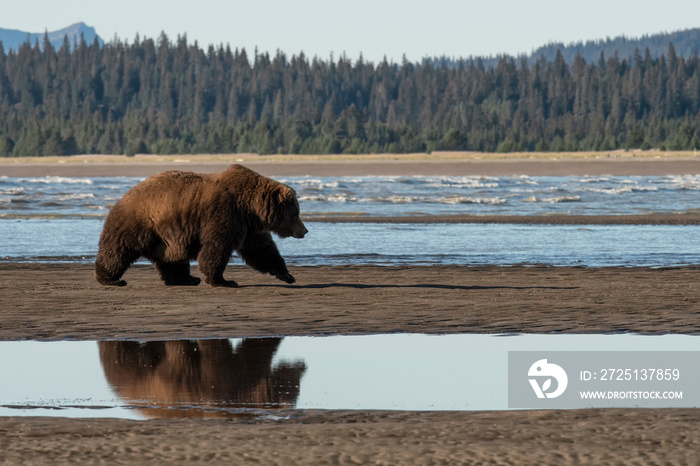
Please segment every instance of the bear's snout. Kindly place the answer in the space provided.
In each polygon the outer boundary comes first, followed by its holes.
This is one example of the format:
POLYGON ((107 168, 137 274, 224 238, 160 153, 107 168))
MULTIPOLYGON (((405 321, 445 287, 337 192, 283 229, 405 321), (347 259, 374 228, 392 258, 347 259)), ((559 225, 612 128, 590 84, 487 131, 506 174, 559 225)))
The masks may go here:
POLYGON ((300 222, 300 223, 301 224, 294 228, 293 233, 293 237, 299 239, 305 238, 304 237, 308 231, 304 224, 300 222))

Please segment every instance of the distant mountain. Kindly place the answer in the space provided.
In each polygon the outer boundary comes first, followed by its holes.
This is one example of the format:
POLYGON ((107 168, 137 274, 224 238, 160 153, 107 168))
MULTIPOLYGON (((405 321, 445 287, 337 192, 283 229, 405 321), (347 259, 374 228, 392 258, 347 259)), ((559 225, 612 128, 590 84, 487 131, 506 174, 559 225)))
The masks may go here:
MULTIPOLYGON (((93 27, 87 26, 84 22, 79 22, 62 29, 56 31, 48 32, 48 39, 57 51, 63 44, 64 39, 67 35, 72 49, 75 43, 79 43, 82 35, 87 44, 92 44, 96 38, 101 47, 104 43, 93 27)), ((38 33, 31 33, 23 31, 0 28, 0 40, 6 52, 10 50, 17 51, 22 44, 28 41, 33 45, 38 41, 39 45, 43 47, 44 32, 38 33)))
MULTIPOLYGON (((553 61, 559 49, 566 61, 570 66, 578 53, 588 63, 597 63, 602 52, 606 59, 616 54, 621 59, 627 59, 633 57, 637 49, 643 58, 648 47, 652 59, 656 59, 663 55, 668 56, 669 44, 673 44, 677 56, 690 57, 696 54, 700 54, 700 28, 694 28, 675 32, 646 35, 639 38, 629 38, 625 36, 595 40, 581 41, 566 45, 560 42, 552 42, 536 49, 529 55, 524 54, 514 57, 516 65, 520 66, 520 62, 525 58, 530 65, 542 58, 548 61, 553 61)), ((462 59, 462 63, 468 63, 480 60, 486 68, 495 67, 504 55, 497 56, 473 57, 462 59)), ((430 62, 437 67, 445 63, 448 67, 459 66, 460 59, 444 57, 424 58, 423 63, 430 62)))
POLYGON ((700 52, 700 28, 696 28, 668 33, 661 33, 650 35, 645 35, 639 38, 629 38, 622 36, 600 40, 572 43, 568 45, 561 43, 550 43, 535 50, 528 58, 531 62, 542 57, 549 61, 554 60, 557 50, 560 50, 567 63, 571 64, 578 53, 587 63, 596 62, 604 52, 605 57, 611 57, 616 53, 621 60, 634 56, 637 49, 643 58, 648 47, 652 59, 658 58, 662 55, 668 56, 669 44, 673 44, 677 56, 689 57, 700 52))

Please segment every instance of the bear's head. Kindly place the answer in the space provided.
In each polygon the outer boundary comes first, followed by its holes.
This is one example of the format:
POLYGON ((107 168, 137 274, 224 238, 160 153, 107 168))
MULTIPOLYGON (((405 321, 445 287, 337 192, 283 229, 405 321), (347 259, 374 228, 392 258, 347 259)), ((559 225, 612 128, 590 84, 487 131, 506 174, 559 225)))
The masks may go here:
POLYGON ((283 238, 292 237, 302 239, 308 231, 300 217, 300 207, 294 190, 286 185, 280 185, 273 195, 273 200, 270 215, 270 224, 272 232, 283 238))

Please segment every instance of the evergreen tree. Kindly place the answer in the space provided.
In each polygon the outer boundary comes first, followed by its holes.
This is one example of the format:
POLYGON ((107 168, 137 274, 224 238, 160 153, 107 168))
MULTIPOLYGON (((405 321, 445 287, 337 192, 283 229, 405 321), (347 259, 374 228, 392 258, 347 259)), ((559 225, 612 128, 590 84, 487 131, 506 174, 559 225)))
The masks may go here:
POLYGON ((313 153, 405 152, 443 150, 508 151, 545 150, 609 150, 621 148, 645 148, 694 149, 700 138, 700 58, 678 54, 672 45, 657 59, 648 51, 633 50, 627 59, 602 54, 590 64, 581 54, 568 61, 563 53, 556 53, 552 62, 543 58, 534 62, 501 56, 494 67, 486 67, 481 60, 461 61, 451 68, 445 62, 413 64, 405 60, 399 65, 384 60, 376 65, 361 58, 354 63, 343 55, 336 60, 256 53, 251 63, 245 50, 210 47, 205 51, 182 36, 173 42, 163 33, 157 40, 136 38, 132 44, 116 40, 103 46, 77 42, 72 53, 67 38, 57 52, 45 43, 25 44, 15 53, 6 53, 0 43, 0 156, 93 153, 97 152, 117 154, 218 152, 313 153))

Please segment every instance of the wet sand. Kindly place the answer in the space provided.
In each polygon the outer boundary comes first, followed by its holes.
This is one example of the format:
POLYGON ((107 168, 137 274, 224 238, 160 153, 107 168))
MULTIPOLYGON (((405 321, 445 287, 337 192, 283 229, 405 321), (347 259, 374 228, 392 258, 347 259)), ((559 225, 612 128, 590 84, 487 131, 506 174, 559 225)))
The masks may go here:
POLYGON ((700 438, 697 433, 700 420, 700 410, 634 410, 608 409, 600 410, 482 412, 469 413, 348 412, 304 412, 292 419, 279 421, 270 420, 253 422, 243 419, 225 420, 162 420, 140 421, 95 419, 91 420, 36 418, 0 418, 0 444, 2 460, 9 464, 276 464, 376 464, 380 465, 467 464, 696 464, 700 438))
POLYGON ((373 266, 290 267, 298 283, 290 285, 242 266, 228 266, 225 277, 238 281, 240 288, 165 287, 151 265, 133 266, 125 275, 127 287, 103 287, 95 281, 91 264, 24 264, 0 263, 0 290, 3 312, 0 340, 224 338, 287 335, 362 334, 399 332, 442 333, 590 333, 594 332, 679 333, 700 334, 700 267, 664 268, 486 267, 432 266, 391 267, 373 266))
MULTIPOLYGON (((237 280, 241 288, 164 287, 151 266, 134 266, 124 277, 130 284, 124 288, 104 288, 94 280, 90 264, 0 264, 0 308, 3 318, 0 339, 153 339, 402 332, 439 333, 589 332, 700 333, 700 267, 655 269, 639 268, 474 267, 381 267, 359 266, 291 268, 298 281, 293 287, 242 267, 228 267, 228 276, 237 280)), ((287 420, 153 420, 145 421, 30 418, 0 418, 0 458, 9 463, 48 463, 101 462, 182 464, 257 461, 266 464, 375 464, 558 463, 694 463, 700 441, 699 409, 596 410, 453 413, 291 411, 287 420)), ((272 176, 299 174, 518 174, 684 174, 700 172, 700 163, 692 159, 612 160, 595 161, 514 160, 478 161, 329 163, 248 165, 272 176)), ((70 163, 0 165, 0 176, 99 176, 90 162, 74 167, 70 163)), ((103 173, 142 176, 174 166, 197 170, 191 163, 174 162, 167 164, 118 164, 103 173)), ((204 171, 215 171, 226 165, 206 163, 204 171)))

